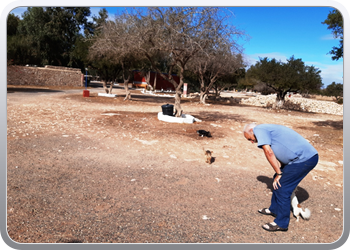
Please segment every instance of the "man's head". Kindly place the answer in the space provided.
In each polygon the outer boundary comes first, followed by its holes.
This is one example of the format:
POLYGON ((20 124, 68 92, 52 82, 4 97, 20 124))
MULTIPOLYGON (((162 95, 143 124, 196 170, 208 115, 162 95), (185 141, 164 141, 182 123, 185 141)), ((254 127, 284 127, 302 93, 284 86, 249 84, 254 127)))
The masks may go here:
POLYGON ((246 139, 253 143, 257 143, 257 140, 254 134, 253 130, 256 125, 255 123, 249 123, 251 124, 246 124, 243 131, 244 135, 246 139))

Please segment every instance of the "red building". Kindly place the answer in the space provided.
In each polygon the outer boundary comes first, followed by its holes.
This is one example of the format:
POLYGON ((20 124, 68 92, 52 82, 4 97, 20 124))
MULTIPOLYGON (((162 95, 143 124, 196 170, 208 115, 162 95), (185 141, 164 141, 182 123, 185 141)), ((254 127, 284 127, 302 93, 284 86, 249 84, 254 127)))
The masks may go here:
MULTIPOLYGON (((172 83, 168 81, 161 77, 159 73, 153 72, 151 72, 150 79, 150 84, 154 89, 154 85, 156 85, 155 88, 157 90, 170 90, 175 91, 175 88, 172 83), (156 84, 154 84, 154 80, 156 76, 157 77, 156 82, 156 84)), ((146 88, 147 87, 147 83, 146 82, 145 77, 143 77, 141 72, 139 71, 134 71, 134 77, 133 86, 136 87, 146 88)), ((180 80, 178 76, 174 74, 173 76, 172 74, 173 79, 179 84, 180 80)))

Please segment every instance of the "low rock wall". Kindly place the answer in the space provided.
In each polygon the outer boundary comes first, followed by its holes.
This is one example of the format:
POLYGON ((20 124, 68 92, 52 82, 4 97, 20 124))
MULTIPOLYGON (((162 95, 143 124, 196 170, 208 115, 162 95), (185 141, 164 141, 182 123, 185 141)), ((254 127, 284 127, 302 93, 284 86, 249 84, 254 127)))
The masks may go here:
POLYGON ((37 67, 19 66, 7 66, 7 84, 10 85, 43 86, 83 86, 83 75, 80 69, 54 66, 37 67))
MULTIPOLYGON (((285 99, 285 103, 283 107, 285 109, 303 111, 319 113, 324 113, 338 115, 343 115, 343 105, 341 105, 331 101, 323 101, 305 98, 297 96, 290 96, 292 97, 286 96, 285 99)), ((245 99, 243 99, 239 102, 242 104, 257 106, 267 107, 271 107, 275 104, 276 100, 276 95, 259 95, 245 99)))

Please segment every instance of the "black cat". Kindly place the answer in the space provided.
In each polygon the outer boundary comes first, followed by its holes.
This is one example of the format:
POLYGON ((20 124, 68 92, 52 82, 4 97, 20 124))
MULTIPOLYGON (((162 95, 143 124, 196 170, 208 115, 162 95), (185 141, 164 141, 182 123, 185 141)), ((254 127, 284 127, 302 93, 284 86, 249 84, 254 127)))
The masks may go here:
POLYGON ((197 133, 200 135, 198 136, 204 137, 202 136, 212 137, 210 132, 209 131, 201 130, 197 130, 197 133))

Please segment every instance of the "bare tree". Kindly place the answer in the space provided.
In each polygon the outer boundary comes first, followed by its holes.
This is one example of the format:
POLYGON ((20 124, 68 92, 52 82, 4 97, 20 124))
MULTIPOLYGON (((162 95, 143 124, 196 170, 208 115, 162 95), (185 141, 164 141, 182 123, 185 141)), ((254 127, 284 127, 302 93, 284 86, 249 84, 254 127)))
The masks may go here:
POLYGON ((93 42, 89 50, 90 57, 100 61, 102 57, 106 59, 110 60, 111 63, 116 63, 121 65, 123 79, 124 83, 124 87, 126 95, 124 100, 128 100, 131 99, 131 94, 128 87, 128 84, 131 78, 132 78, 133 70, 137 68, 137 65, 139 61, 135 52, 131 50, 125 49, 125 44, 118 43, 120 41, 119 37, 127 38, 129 35, 132 36, 133 31, 129 29, 128 23, 122 21, 125 19, 116 19, 116 22, 109 21, 102 25, 98 33, 98 35, 92 38, 93 42))
MULTIPOLYGON (((199 53, 203 56, 197 56, 190 65, 190 69, 198 76, 200 84, 200 103, 204 105, 209 92, 220 77, 224 77, 226 75, 232 75, 244 66, 241 54, 234 54, 230 51, 226 50, 226 51, 220 50, 222 51, 215 51, 207 53, 199 53)), ((224 84, 220 89, 216 88, 216 92, 220 91, 229 85, 224 84)))
POLYGON ((227 23, 227 15, 224 15, 219 8, 207 7, 168 7, 164 8, 156 7, 150 7, 146 9, 142 8, 135 8, 131 11, 118 15, 113 22, 107 22, 103 27, 101 34, 92 47, 99 53, 112 55, 116 58, 124 58, 132 55, 141 61, 144 58, 148 59, 153 69, 164 79, 172 83, 176 91, 175 96, 175 116, 181 116, 183 112, 181 105, 181 89, 184 83, 184 72, 189 62, 194 58, 196 54, 202 51, 206 51, 210 48, 214 48, 233 40, 234 36, 244 34, 232 26, 227 23), (179 77, 179 83, 178 84, 172 76, 173 73, 177 73, 179 77), (159 60, 159 58, 165 58, 165 60, 159 60), (164 74, 164 68, 168 69, 164 74))
POLYGON ((228 16, 221 12, 219 8, 181 7, 171 8, 149 8, 147 14, 138 13, 136 21, 143 21, 138 23, 138 32, 142 34, 143 44, 139 48, 150 61, 154 69, 165 79, 172 83, 176 89, 175 100, 175 115, 180 116, 183 112, 180 105, 181 99, 181 89, 184 83, 184 72, 189 62, 200 52, 207 53, 208 50, 222 46, 232 45, 231 41, 234 35, 242 35, 243 33, 238 31, 235 27, 226 23, 228 16), (163 74, 156 63, 152 58, 152 54, 160 52, 168 56, 168 71, 167 75, 163 74), (179 84, 172 78, 171 73, 176 69, 180 80, 179 84))
POLYGON ((107 51, 114 51, 120 56, 121 54, 136 53, 140 59, 143 57, 149 60, 154 70, 164 79, 172 83, 176 91, 175 98, 175 115, 180 117, 183 112, 181 105, 181 91, 184 81, 184 72, 189 61, 198 53, 207 49, 222 40, 228 41, 234 35, 239 34, 236 28, 225 23, 226 17, 220 13, 219 8, 205 7, 207 8, 195 7, 172 7, 166 8, 150 7, 146 9, 135 8, 132 12, 125 13, 116 17, 115 21, 107 25, 104 30, 105 38, 104 43, 110 44, 104 48, 107 51), (172 77, 173 73, 177 73, 180 80, 178 84, 172 77), (167 59, 161 62, 158 60, 160 57, 167 59), (168 69, 164 74, 164 68, 168 69), (166 65, 162 64, 166 61, 166 65))
POLYGON ((91 66, 93 71, 95 71, 97 75, 98 74, 101 81, 102 81, 104 90, 107 94, 111 94, 113 89, 113 82, 115 81, 121 70, 121 65, 113 62, 111 58, 99 55, 96 55, 90 52, 89 57, 89 63, 91 66))

